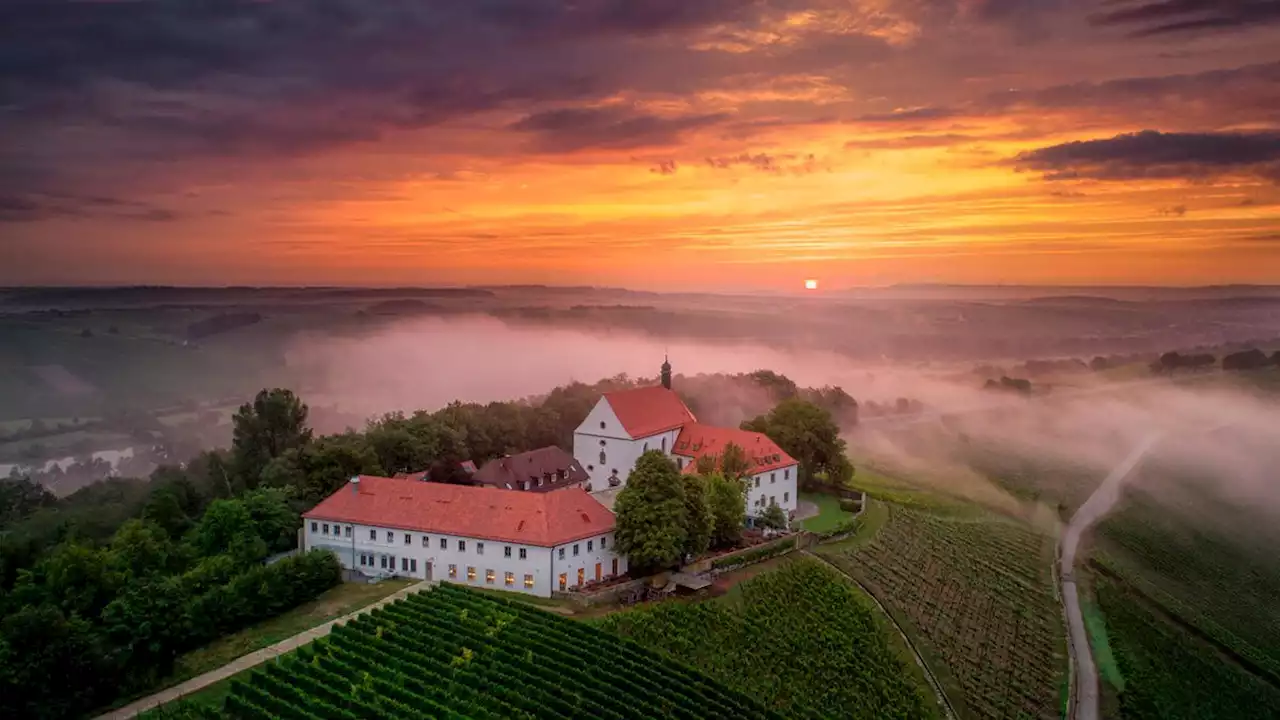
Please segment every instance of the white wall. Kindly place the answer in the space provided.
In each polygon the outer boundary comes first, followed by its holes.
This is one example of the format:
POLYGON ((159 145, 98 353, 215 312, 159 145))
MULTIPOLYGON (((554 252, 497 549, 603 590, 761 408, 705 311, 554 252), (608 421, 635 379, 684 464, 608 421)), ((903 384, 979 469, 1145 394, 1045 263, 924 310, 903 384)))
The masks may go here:
POLYGON ((584 582, 588 582, 596 579, 596 564, 600 565, 600 579, 613 575, 613 561, 617 560, 617 575, 627 572, 627 559, 614 553, 614 539, 613 532, 604 534, 585 538, 556 547, 553 551, 553 566, 552 589, 559 590, 559 574, 565 574, 566 588, 571 588, 577 585, 578 571, 582 570, 584 582), (573 549, 576 544, 579 554, 574 554, 573 549), (562 550, 564 555, 563 559, 559 556, 562 550))
POLYGON ((575 432, 573 454, 575 458, 590 476, 593 492, 609 489, 608 479, 615 471, 623 486, 640 455, 646 450, 664 450, 670 456, 680 428, 632 440, 603 396, 575 432), (604 452, 605 460, 601 462, 600 453, 604 452))
POLYGON ((457 536, 352 524, 351 536, 346 533, 347 524, 329 523, 329 535, 323 533, 325 521, 321 519, 308 519, 303 521, 305 549, 322 548, 333 550, 343 566, 373 575, 390 575, 427 579, 427 564, 431 563, 432 579, 450 581, 462 584, 528 593, 546 597, 550 596, 553 582, 552 551, 544 547, 457 536), (403 569, 402 559, 417 559, 417 572, 403 569), (395 557, 395 569, 382 569, 382 557, 395 557), (359 561, 362 554, 373 558, 373 566, 361 565, 359 561), (514 584, 509 587, 505 585, 505 572, 514 573, 514 584), (533 575, 534 585, 529 589, 524 585, 525 575, 533 575), (494 570, 494 581, 488 583, 486 570, 494 570), (467 577, 467 567, 475 568, 474 580, 467 577), (456 565, 456 577, 450 577, 449 565, 456 565), (525 561, 518 558, 521 547, 526 551, 525 561), (511 558, 505 557, 504 549, 511 546, 511 558), (465 542, 465 550, 459 550, 458 544, 460 540, 465 542), (423 546, 423 535, 427 536, 427 547, 423 546), (370 529, 375 532, 376 538, 370 539, 370 529), (406 533, 411 537, 407 545, 404 540, 406 533), (388 530, 392 533, 392 540, 387 540, 388 530), (483 555, 479 550, 483 542, 483 555), (442 538, 446 546, 441 548, 442 538))
POLYGON ((757 516, 763 513, 773 498, 784 511, 795 511, 798 505, 798 465, 794 464, 780 469, 756 474, 748 480, 747 516, 757 516))

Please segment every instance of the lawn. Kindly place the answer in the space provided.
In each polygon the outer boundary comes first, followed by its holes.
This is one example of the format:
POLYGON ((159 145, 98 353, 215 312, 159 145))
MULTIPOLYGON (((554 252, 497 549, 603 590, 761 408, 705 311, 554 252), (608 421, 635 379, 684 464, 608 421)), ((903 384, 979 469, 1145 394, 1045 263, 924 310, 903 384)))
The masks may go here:
MULTIPOLYGON (((224 665, 237 658, 268 646, 316 626, 355 611, 409 586, 417 581, 396 579, 384 581, 376 584, 344 583, 322 594, 318 598, 273 618, 223 638, 179 657, 173 673, 156 687, 152 692, 175 685, 224 665)), ((229 688, 229 681, 223 681, 190 696, 204 705, 212 697, 218 704, 229 688)), ((121 699, 120 706, 137 698, 121 699)))
POLYGON ((840 498, 829 494, 813 493, 800 493, 800 500, 814 503, 819 508, 819 514, 801 521, 801 527, 805 530, 821 533, 833 530, 843 522, 850 518, 853 514, 840 508, 840 498))
POLYGON ((910 636, 963 718, 1060 718, 1060 691, 1067 668, 1065 632, 1052 580, 1053 540, 1027 527, 995 517, 960 520, 892 504, 887 523, 871 538, 818 547, 815 551, 855 577, 886 606, 910 636))

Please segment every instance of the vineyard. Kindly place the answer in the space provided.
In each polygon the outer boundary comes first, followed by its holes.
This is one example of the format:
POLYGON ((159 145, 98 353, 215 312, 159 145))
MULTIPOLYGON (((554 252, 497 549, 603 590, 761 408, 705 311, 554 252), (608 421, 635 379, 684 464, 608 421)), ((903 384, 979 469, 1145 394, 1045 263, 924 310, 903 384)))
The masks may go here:
POLYGON ((973 718, 1060 718, 1067 663, 1065 632, 1051 574, 1054 541, 1021 526, 1001 521, 951 520, 894 505, 889 521, 870 543, 861 546, 820 548, 818 552, 862 582, 921 640, 921 650, 935 670, 962 716, 973 718))
POLYGON ((236 683, 225 703, 224 714, 234 718, 480 718, 747 718, 777 717, 746 697, 635 644, 593 628, 524 605, 446 584, 378 609, 333 630, 332 634, 254 672, 248 681, 236 683))
POLYGON ((1095 589, 1099 605, 1106 618, 1107 635, 1124 680, 1124 690, 1120 695, 1120 715, 1125 720, 1203 720, 1253 718, 1260 720, 1280 718, 1280 690, 1248 673, 1187 632, 1154 612, 1143 600, 1117 582, 1104 576, 1099 578, 1095 589))
POLYGON ((806 558, 785 563, 780 569, 758 575, 738 585, 741 594, 699 603, 667 603, 610 615, 602 620, 602 627, 696 667, 787 716, 883 719, 932 717, 933 705, 888 643, 886 632, 868 605, 847 580, 815 560, 806 558))

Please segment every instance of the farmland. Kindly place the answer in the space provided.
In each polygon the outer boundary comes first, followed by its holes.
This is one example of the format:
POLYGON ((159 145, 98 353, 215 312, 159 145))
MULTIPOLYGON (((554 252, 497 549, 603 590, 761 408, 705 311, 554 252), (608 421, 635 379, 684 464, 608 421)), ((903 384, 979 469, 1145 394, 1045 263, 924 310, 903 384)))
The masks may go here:
POLYGON ((587 717, 608 718, 756 718, 777 717, 744 696, 639 646, 599 630, 524 605, 482 595, 456 586, 444 585, 369 613, 335 629, 331 635, 253 673, 248 681, 235 683, 223 711, 236 718, 307 717, 346 718, 366 717, 539 718, 587 717))
POLYGON ((1124 678, 1124 690, 1120 695, 1120 716, 1126 720, 1199 720, 1249 718, 1280 718, 1280 691, 1226 659, 1211 646, 1170 621, 1143 599, 1120 583, 1104 576, 1098 579, 1096 590, 1098 603, 1106 618, 1106 628, 1111 648, 1124 678))
POLYGON ((733 594, 715 600, 696 603, 666 603, 604 617, 600 626, 685 662, 786 715, 864 718, 929 718, 932 706, 890 645, 887 632, 865 598, 860 597, 848 581, 813 559, 787 561, 779 569, 758 575, 736 586, 733 594))
POLYGON ((1060 718, 1066 666, 1065 634, 1051 575, 1053 541, 1022 526, 998 519, 949 519, 914 509, 891 505, 889 522, 868 544, 822 548, 817 551, 856 578, 877 596, 908 630, 961 716, 972 718, 1060 718))

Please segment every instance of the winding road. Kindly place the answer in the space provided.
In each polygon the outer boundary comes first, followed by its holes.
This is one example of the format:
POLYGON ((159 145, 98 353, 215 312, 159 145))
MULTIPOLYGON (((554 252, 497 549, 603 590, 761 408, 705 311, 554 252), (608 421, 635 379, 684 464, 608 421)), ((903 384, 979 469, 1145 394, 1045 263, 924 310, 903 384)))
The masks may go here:
POLYGON ((1074 574, 1074 564, 1082 535, 1107 514, 1119 499, 1122 484, 1147 454, 1160 441, 1161 433, 1153 432, 1145 437, 1109 475, 1073 516, 1063 536, 1060 561, 1062 592, 1068 620, 1069 644, 1074 669, 1070 720, 1098 720, 1099 684, 1097 672, 1082 614, 1074 574))

